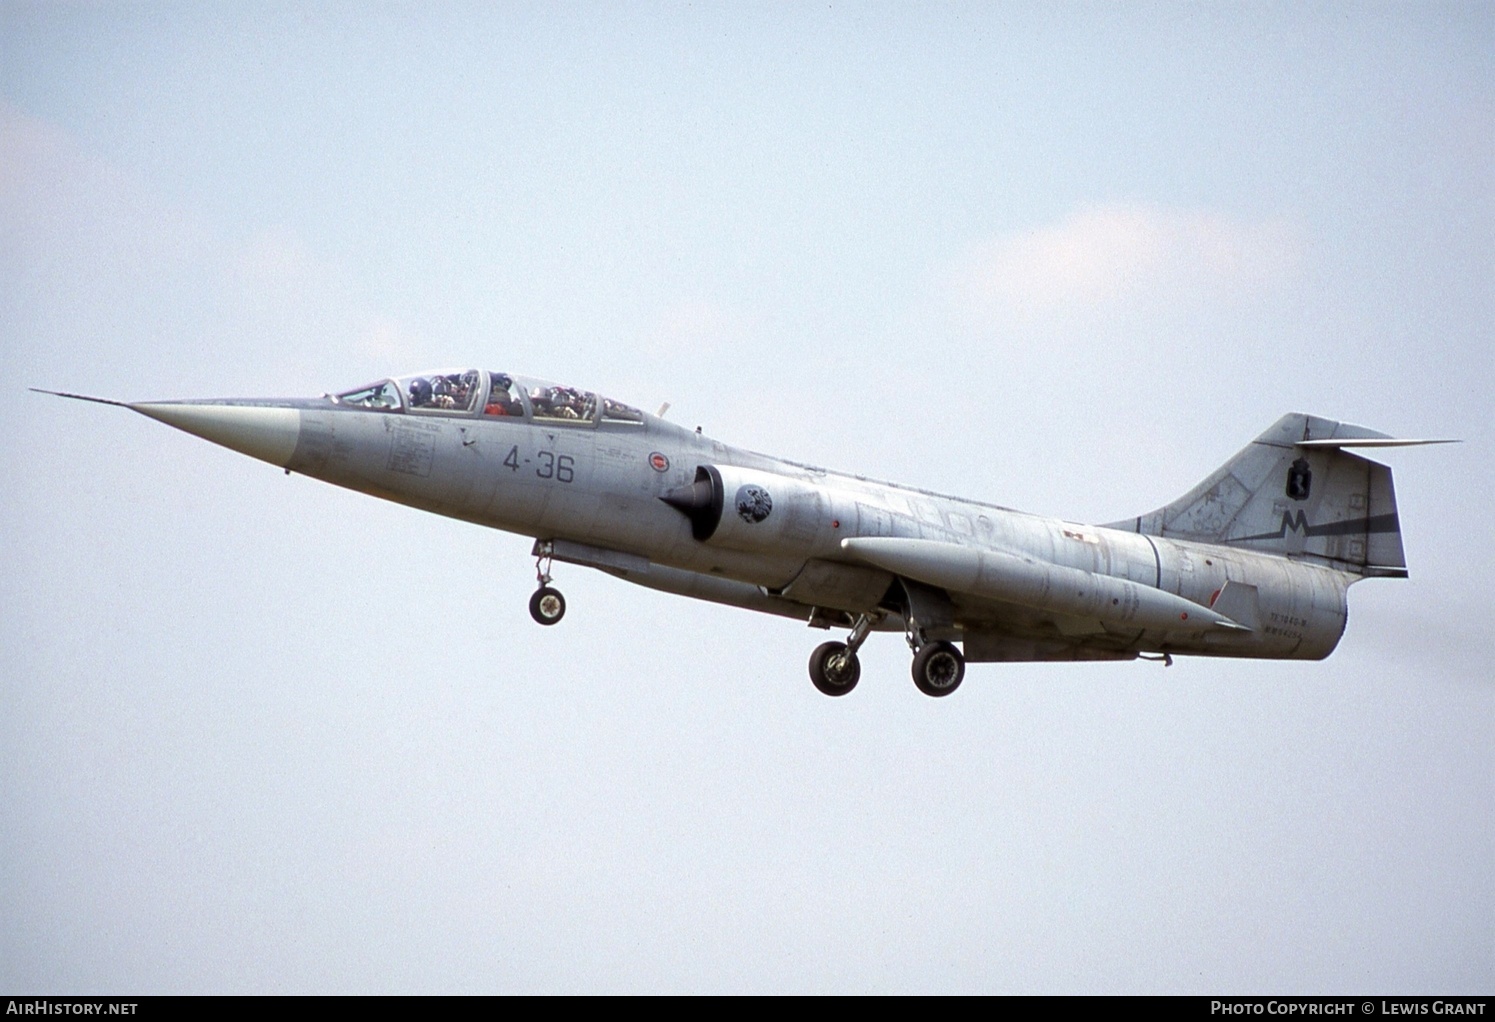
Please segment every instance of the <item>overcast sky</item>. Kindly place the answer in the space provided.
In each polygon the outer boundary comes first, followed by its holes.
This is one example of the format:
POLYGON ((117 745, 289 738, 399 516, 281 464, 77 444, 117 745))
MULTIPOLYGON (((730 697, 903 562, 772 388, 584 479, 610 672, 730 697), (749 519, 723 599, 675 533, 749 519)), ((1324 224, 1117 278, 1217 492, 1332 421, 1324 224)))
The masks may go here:
POLYGON ((1495 372, 1495 7, 1473 4, 545 4, 345 5, 11 3, 0 4, 0 920, 0 989, 51 992, 823 991, 1488 993, 1495 989, 1495 556, 1490 539, 1495 372), (1325 663, 974 665, 952 699, 920 696, 900 637, 873 637, 855 694, 831 701, 810 686, 804 662, 823 634, 780 619, 663 596, 575 566, 557 571, 571 609, 553 630, 529 621, 530 540, 435 517, 273 469, 130 413, 29 393, 31 385, 131 399, 316 394, 432 367, 471 365, 537 375, 600 391, 749 448, 1082 521, 1115 520, 1173 500, 1286 411, 1306 411, 1407 436, 1463 437, 1463 445, 1391 451, 1412 578, 1356 585, 1345 639, 1325 663))

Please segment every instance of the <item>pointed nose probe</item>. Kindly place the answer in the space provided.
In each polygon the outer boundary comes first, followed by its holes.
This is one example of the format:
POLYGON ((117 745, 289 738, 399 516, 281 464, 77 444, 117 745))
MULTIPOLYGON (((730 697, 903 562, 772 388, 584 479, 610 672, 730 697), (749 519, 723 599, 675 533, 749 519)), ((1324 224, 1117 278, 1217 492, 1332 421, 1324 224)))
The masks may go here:
POLYGON ((130 408, 150 418, 243 454, 283 467, 290 462, 299 440, 301 415, 298 409, 258 406, 204 403, 146 402, 130 404, 130 408))

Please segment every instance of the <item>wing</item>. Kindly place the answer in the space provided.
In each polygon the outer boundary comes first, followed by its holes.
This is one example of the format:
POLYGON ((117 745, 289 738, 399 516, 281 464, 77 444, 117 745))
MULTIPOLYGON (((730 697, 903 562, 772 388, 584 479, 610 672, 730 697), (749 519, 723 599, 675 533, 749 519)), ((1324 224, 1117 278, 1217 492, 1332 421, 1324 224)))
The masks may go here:
POLYGON ((1127 580, 1063 566, 1027 556, 924 539, 867 537, 843 539, 841 549, 859 562, 948 592, 953 597, 965 596, 1015 606, 1055 616, 1062 630, 1084 632, 1088 623, 1098 626, 1094 630, 1152 630, 1195 635, 1218 630, 1249 631, 1249 627, 1212 609, 1168 592, 1127 580))

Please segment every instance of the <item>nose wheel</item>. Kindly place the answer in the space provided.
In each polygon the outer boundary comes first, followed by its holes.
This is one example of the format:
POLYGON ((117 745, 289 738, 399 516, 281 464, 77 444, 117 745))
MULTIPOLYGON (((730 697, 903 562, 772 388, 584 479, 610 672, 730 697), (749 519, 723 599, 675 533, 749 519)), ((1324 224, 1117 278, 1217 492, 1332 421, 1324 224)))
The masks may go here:
POLYGON ((564 615, 566 607, 564 596, 553 587, 543 585, 530 597, 529 610, 532 617, 539 624, 548 626, 558 623, 564 615))
POLYGON ((537 562, 537 579, 539 587, 529 600, 529 610, 532 617, 539 624, 549 626, 558 623, 565 614, 566 602, 561 592, 550 585, 551 579, 552 553, 549 541, 536 544, 537 562))

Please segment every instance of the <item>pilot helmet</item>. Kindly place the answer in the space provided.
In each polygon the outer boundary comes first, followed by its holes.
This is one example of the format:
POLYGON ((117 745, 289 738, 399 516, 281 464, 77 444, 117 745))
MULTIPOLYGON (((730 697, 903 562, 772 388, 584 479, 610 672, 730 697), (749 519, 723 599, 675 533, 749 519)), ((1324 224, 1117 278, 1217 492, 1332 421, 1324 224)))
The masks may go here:
POLYGON ((411 404, 417 407, 429 404, 432 398, 432 386, 427 379, 420 377, 412 381, 409 388, 411 404))
POLYGON ((512 379, 507 373, 498 373, 493 376, 493 385, 495 389, 500 389, 506 391, 510 390, 512 383, 512 379))

